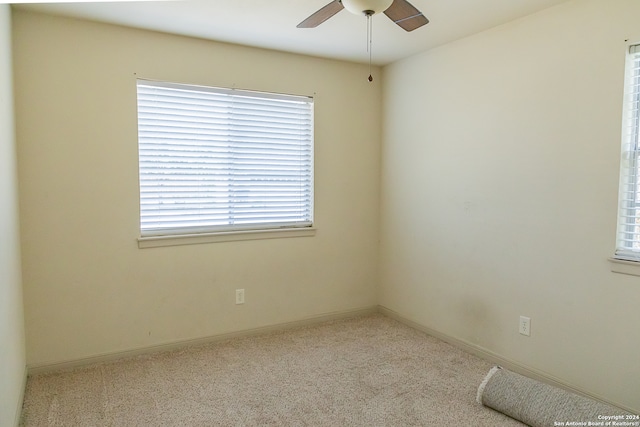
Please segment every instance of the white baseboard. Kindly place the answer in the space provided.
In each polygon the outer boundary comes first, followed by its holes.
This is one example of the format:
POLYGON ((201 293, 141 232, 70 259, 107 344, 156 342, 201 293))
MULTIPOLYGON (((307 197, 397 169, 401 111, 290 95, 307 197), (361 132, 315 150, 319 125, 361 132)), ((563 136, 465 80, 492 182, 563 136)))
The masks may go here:
POLYGON ((152 346, 122 351, 105 353, 78 359, 27 365, 27 371, 29 375, 48 373, 73 369, 97 363, 108 362, 148 354, 176 350, 186 347, 203 345, 224 340, 235 338, 259 335, 271 332, 287 330, 322 323, 328 321, 344 319, 365 315, 373 314, 378 312, 377 305, 365 308, 328 313, 312 316, 299 320, 233 332, 193 339, 176 341, 152 346))
POLYGON ((22 410, 26 391, 26 387, 28 375, 28 371, 26 366, 24 366, 23 373, 23 379, 19 396, 16 409, 14 422, 13 426, 18 427, 22 425, 22 410))
MULTIPOLYGON (((190 346, 204 345, 229 339, 259 335, 271 332, 282 331, 337 320, 378 313, 398 321, 412 328, 444 341, 452 345, 490 362, 526 376, 586 397, 614 406, 631 413, 639 412, 583 390, 549 374, 504 357, 477 345, 450 336, 408 319, 396 312, 383 306, 374 306, 364 308, 323 314, 312 316, 299 320, 195 339, 179 341, 124 351, 101 354, 84 358, 51 363, 29 365, 25 371, 25 381, 23 385, 22 396, 24 397, 27 375, 53 372, 77 368, 97 363, 114 361, 146 354, 175 350, 190 346)), ((20 425, 21 405, 17 417, 16 426, 20 425)))
POLYGON ((398 321, 414 329, 418 330, 448 343, 465 351, 497 365, 501 366, 517 373, 585 397, 607 404, 611 405, 631 413, 636 413, 639 411, 621 405, 581 389, 566 382, 561 379, 549 374, 504 357, 480 346, 447 335, 443 333, 420 324, 406 318, 394 311, 383 306, 378 306, 378 311, 386 316, 398 321))

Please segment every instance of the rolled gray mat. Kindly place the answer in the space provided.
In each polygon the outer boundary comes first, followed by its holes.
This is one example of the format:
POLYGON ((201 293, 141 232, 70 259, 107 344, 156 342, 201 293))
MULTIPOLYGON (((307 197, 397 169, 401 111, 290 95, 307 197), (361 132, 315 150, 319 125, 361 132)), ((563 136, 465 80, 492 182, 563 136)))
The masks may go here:
POLYGON ((617 408, 532 379, 496 366, 492 368, 478 389, 477 398, 478 403, 494 409, 533 427, 564 426, 617 426, 640 427, 640 420, 636 416, 617 408))

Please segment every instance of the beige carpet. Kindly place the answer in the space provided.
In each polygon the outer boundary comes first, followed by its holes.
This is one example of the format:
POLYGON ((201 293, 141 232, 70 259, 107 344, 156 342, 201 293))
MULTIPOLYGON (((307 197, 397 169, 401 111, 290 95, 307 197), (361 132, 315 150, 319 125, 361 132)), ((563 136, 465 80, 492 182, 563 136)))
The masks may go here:
POLYGON ((491 364, 434 338, 412 329, 382 315, 372 315, 253 337, 235 339, 177 351, 154 354, 110 363, 102 363, 71 371, 33 376, 28 379, 23 414, 23 426, 522 426, 522 424, 475 402, 476 392, 491 364))

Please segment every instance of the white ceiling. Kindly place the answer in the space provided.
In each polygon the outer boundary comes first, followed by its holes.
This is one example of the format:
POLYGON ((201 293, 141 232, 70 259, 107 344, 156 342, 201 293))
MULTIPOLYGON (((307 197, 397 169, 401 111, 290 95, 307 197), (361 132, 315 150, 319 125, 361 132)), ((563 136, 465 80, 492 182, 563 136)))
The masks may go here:
MULTIPOLYGON (((314 29, 297 29, 297 24, 331 0, 179 0, 175 1, 132 1, 19 4, 13 6, 42 12, 75 17, 207 39, 310 55, 365 63, 369 60, 366 37, 366 18, 344 10, 314 29)), ((396 26, 383 13, 373 17, 373 63, 383 65, 553 6, 568 0, 409 0, 432 21, 427 25, 409 33, 396 26)))

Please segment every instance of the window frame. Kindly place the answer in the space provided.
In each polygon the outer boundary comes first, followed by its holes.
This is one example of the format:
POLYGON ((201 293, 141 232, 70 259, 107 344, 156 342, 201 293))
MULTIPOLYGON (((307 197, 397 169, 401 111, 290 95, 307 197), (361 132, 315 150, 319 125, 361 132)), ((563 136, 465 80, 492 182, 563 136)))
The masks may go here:
POLYGON ((625 274, 640 275, 640 149, 640 44, 628 44, 625 56, 624 91, 619 184, 616 237, 616 245, 614 255, 610 258, 612 271, 625 274))
MULTIPOLYGON (((314 100, 313 96, 274 93, 240 89, 177 83, 137 78, 136 83, 137 122, 138 126, 138 156, 139 180, 138 184, 139 204, 139 232, 138 243, 140 248, 201 243, 208 243, 229 241, 311 236, 315 235, 315 219, 314 146, 314 100), (237 99, 254 99, 258 102, 275 103, 282 101, 281 105, 292 105, 299 104, 306 118, 304 127, 307 132, 300 131, 300 136, 295 138, 294 144, 301 152, 299 163, 293 166, 301 183, 294 203, 303 203, 302 207, 296 206, 295 210, 301 213, 291 221, 279 217, 270 222, 264 218, 259 218, 252 223, 235 225, 228 217, 225 224, 194 226, 183 225, 154 228, 144 228, 143 219, 144 212, 143 201, 143 170, 148 163, 143 166, 143 139, 140 86, 173 90, 182 90, 194 93, 212 95, 227 100, 231 104, 237 99)), ((273 160, 266 154, 255 154, 259 168, 273 160)), ((228 135, 227 145, 237 147, 248 147, 240 140, 228 135)), ((216 155, 216 166, 222 165, 231 170, 232 161, 221 160, 225 155, 216 155)), ((269 125, 276 114, 276 107, 271 109, 266 119, 269 125)), ((268 182, 267 172, 263 172, 257 181, 268 182)), ((218 173, 206 170, 207 178, 216 178, 218 173)), ((277 139, 271 148, 280 146, 283 142, 277 139)), ((259 125, 249 124, 247 129, 256 130, 259 125)), ((229 123, 236 119, 233 113, 229 113, 229 123)), ((257 202, 251 202, 248 209, 254 209, 257 202)), ((227 202, 226 206, 232 206, 233 202, 227 202)), ((271 142, 260 142, 270 146, 271 142)), ((256 184, 249 184, 251 190, 256 184)), ((162 212, 158 206, 156 212, 162 212)), ((270 182, 277 182, 272 177, 270 182)), ((276 203, 271 201, 259 203, 276 203)), ((170 175, 174 172, 170 171, 166 175, 170 175)), ((187 215, 193 211, 187 210, 187 215)), ((177 157, 169 156, 172 160, 177 157)), ((176 150, 178 154, 184 153, 176 150)))

